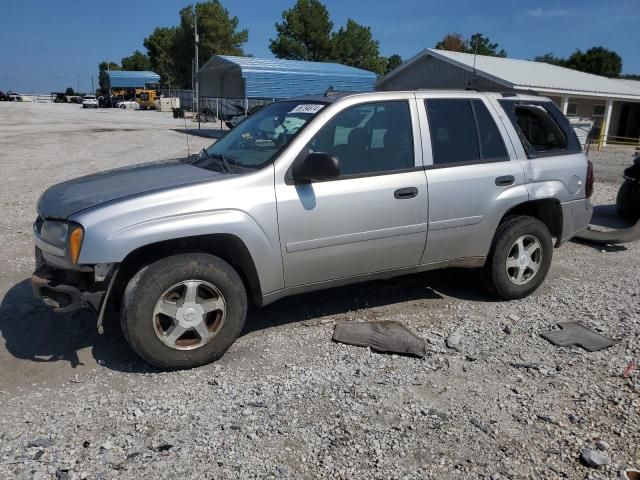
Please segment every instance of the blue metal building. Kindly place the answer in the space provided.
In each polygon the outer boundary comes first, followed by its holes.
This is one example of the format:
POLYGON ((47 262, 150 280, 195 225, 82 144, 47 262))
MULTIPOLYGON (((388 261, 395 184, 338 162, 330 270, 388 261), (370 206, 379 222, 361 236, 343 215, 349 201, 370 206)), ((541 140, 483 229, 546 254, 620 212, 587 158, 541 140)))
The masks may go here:
POLYGON ((331 86, 336 91, 373 91, 376 80, 376 74, 365 70, 334 63, 317 62, 216 55, 209 59, 197 72, 201 97, 208 97, 249 99, 253 98, 268 99, 279 99, 311 94, 322 94, 331 86))
POLYGON ((124 88, 143 88, 149 84, 158 84, 160 81, 160 76, 154 72, 148 71, 132 71, 112 70, 106 72, 109 82, 109 88, 113 89, 124 88))

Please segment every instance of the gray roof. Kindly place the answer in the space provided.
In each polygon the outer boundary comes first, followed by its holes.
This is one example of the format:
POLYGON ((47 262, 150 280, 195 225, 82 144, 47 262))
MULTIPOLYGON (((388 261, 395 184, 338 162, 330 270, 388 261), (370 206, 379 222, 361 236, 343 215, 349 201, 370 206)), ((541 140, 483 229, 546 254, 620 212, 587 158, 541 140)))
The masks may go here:
MULTIPOLYGON (((609 97, 640 100, 640 81, 636 86, 630 82, 607 78, 541 62, 478 55, 475 59, 475 66, 476 74, 496 82, 508 88, 524 90, 533 90, 546 93, 551 93, 609 97)), ((426 56, 431 56, 469 71, 474 71, 474 54, 432 49, 426 49, 404 63, 381 79, 379 83, 383 83, 426 56)))

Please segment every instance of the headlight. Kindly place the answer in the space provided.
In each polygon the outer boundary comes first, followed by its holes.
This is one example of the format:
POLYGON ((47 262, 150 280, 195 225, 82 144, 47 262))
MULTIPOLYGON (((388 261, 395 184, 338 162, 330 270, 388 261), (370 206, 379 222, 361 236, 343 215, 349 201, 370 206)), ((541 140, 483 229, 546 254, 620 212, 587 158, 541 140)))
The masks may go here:
POLYGON ((40 233, 43 240, 60 248, 64 248, 66 245, 67 235, 69 226, 66 222, 50 221, 45 221, 42 225, 40 233))
POLYGON ((75 264, 79 257, 84 235, 84 231, 82 227, 76 224, 57 221, 44 221, 41 226, 40 233, 42 240, 61 249, 65 250, 67 256, 71 262, 75 264))

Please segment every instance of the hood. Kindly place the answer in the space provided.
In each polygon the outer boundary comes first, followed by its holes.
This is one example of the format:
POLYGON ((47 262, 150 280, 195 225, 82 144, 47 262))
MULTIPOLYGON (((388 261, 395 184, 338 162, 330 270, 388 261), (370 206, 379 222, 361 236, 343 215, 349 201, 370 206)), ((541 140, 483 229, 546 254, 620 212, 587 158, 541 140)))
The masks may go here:
POLYGON ((135 195, 163 189, 197 183, 223 177, 221 173, 196 167, 178 160, 171 160, 160 162, 146 163, 107 171, 78 178, 57 184, 46 190, 41 196, 38 202, 38 212, 41 217, 46 218, 66 219, 73 214, 91 207, 108 202, 135 195))

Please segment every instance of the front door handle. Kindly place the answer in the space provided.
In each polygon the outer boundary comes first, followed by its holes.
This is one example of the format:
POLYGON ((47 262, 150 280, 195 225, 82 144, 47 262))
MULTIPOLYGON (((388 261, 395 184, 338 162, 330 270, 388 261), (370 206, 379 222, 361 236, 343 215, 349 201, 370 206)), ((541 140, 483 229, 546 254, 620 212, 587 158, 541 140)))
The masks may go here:
POLYGON ((501 176, 496 178, 494 183, 498 186, 508 186, 512 185, 515 181, 515 177, 511 175, 506 175, 508 176, 501 176))
POLYGON ((418 189, 415 187, 409 187, 405 188, 399 189, 394 192, 394 197, 397 199, 408 199, 416 197, 418 194, 418 189))

